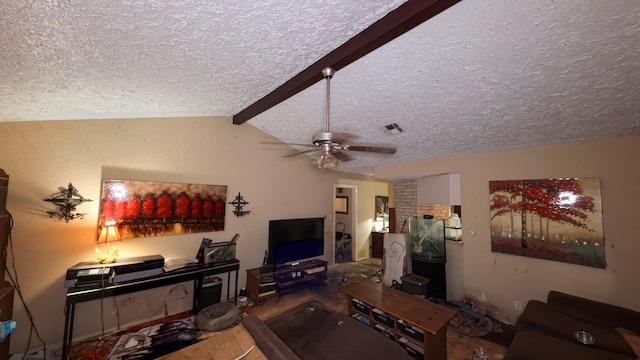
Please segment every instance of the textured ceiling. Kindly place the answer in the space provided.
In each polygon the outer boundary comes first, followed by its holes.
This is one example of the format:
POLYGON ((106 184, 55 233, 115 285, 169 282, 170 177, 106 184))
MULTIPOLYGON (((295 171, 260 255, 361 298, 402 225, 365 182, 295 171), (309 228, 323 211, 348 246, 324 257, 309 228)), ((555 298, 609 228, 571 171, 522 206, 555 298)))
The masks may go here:
MULTIPOLYGON (((617 136, 640 135, 640 2, 633 0, 593 1, 567 0, 465 0, 336 73, 331 83, 331 130, 358 133, 358 142, 392 144, 400 148, 394 156, 354 153, 355 160, 339 165, 345 171, 372 173, 373 164, 617 136), (394 136, 385 135, 380 127, 396 121, 405 132, 394 136)), ((404 2, 400 1, 328 1, 224 0, 136 1, 132 0, 34 1, 13 0, 0 3, 0 121, 10 121, 235 115, 404 2)), ((285 142, 309 143, 314 132, 324 129, 324 82, 318 83, 248 121, 285 142)))

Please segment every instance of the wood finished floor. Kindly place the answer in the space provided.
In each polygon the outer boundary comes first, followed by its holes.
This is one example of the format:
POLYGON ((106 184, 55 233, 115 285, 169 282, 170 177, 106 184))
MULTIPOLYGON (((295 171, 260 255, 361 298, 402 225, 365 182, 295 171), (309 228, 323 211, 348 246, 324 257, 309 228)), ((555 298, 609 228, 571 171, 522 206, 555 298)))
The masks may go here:
MULTIPOLYGON (((270 299, 252 309, 251 312, 263 320, 267 320, 287 311, 314 300, 319 300, 328 308, 333 311, 346 314, 348 310, 348 298, 339 294, 339 286, 345 284, 332 284, 326 285, 317 285, 289 292, 278 297, 270 299)), ((447 359, 454 360, 473 360, 474 350, 482 347, 489 355, 489 359, 502 359, 507 350, 505 346, 493 343, 481 338, 469 337, 447 329, 447 359)), ((358 270, 348 270, 344 274, 351 277, 353 281, 369 281, 372 276, 372 271, 379 263, 379 259, 366 259, 363 268, 363 273, 358 273, 358 270)), ((330 273, 341 267, 349 267, 349 264, 337 264, 330 267, 330 273)))

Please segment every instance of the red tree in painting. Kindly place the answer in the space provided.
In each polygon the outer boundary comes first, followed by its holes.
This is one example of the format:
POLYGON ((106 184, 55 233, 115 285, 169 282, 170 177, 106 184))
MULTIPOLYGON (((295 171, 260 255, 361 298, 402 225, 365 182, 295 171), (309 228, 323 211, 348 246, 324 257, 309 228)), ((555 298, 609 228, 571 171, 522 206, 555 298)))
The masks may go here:
POLYGON ((192 199, 191 204, 191 215, 190 215, 192 219, 197 220, 201 218, 202 216, 202 209, 203 203, 199 195, 197 195, 192 199))
POLYGON ((163 222, 172 217, 173 213, 172 209, 173 203, 172 199, 167 193, 163 193, 157 201, 157 205, 156 216, 159 218, 163 219, 163 222))
POLYGON ((204 200, 203 205, 203 216, 207 219, 212 219, 214 216, 214 206, 212 198, 209 196, 204 200))
POLYGON ((190 202, 189 198, 186 193, 182 192, 176 200, 175 215, 176 216, 181 218, 181 222, 184 222, 184 219, 188 217, 190 213, 189 208, 190 202))
POLYGON ((214 212, 214 216, 217 218, 222 218, 224 215, 224 206, 225 206, 224 202, 220 201, 216 201, 215 204, 214 212))
MULTIPOLYGON (((579 228, 588 229, 587 223, 588 213, 593 213, 595 209, 595 201, 593 197, 583 194, 583 189, 581 183, 576 179, 550 179, 548 180, 541 180, 525 181, 525 186, 523 196, 524 210, 528 212, 531 217, 538 216, 539 220, 539 227, 538 232, 542 238, 548 238, 549 234, 548 232, 549 222, 553 222, 571 225, 579 228), (546 220, 547 226, 543 230, 543 220, 546 220)), ((535 231, 532 223, 531 232, 535 231)), ((525 214, 523 211, 523 218, 525 214)))
POLYGON ((141 209, 141 203, 140 198, 136 196, 133 196, 128 199, 125 218, 129 220, 134 220, 139 217, 141 209))
POLYGON ((154 217, 155 209, 155 203, 154 199, 150 196, 147 196, 144 200, 142 204, 142 217, 148 220, 152 219, 154 217))
POLYGON ((104 222, 109 221, 113 221, 115 218, 115 203, 113 199, 114 198, 107 197, 109 198, 105 198, 102 204, 102 219, 104 222))
POLYGON ((492 195, 490 205, 493 213, 491 218, 502 215, 509 213, 512 217, 515 212, 520 211, 521 202, 518 200, 523 188, 523 181, 490 181, 490 194, 492 195))
POLYGON ((115 201, 115 216, 114 220, 116 219, 120 220, 125 218, 126 212, 127 202, 124 200, 119 200, 115 201))
MULTIPOLYGON (((510 234, 511 236, 514 228, 514 216, 521 211, 522 203, 519 199, 519 195, 522 193, 523 185, 523 181, 490 181, 489 185, 491 197, 490 202, 490 208, 493 213, 491 217, 493 218, 500 215, 509 214, 510 224, 510 234)), ((521 237, 521 244, 524 249, 528 247, 525 237, 521 237)))

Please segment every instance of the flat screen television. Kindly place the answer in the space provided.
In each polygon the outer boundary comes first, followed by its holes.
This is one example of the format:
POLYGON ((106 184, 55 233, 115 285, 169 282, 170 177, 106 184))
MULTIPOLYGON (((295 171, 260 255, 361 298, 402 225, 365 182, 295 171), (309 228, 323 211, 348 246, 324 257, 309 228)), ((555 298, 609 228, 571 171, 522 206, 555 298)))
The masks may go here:
POLYGON ((296 262, 301 260, 324 255, 324 217, 312 218, 269 220, 268 251, 268 258, 269 264, 276 265, 281 265, 296 262))

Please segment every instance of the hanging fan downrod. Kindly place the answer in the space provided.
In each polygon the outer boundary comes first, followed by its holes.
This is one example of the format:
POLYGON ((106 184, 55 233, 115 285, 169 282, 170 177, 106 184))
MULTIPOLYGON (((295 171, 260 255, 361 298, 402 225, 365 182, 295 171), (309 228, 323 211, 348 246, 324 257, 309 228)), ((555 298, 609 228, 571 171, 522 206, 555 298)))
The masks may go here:
POLYGON ((330 67, 326 67, 328 68, 323 69, 322 73, 327 82, 326 91, 325 117, 326 125, 326 132, 330 131, 329 125, 330 113, 330 83, 331 79, 335 73, 334 69, 330 67))
POLYGON ((328 67, 324 69, 323 68, 322 73, 326 81, 325 118, 325 132, 321 132, 314 134, 313 139, 313 143, 316 145, 321 145, 333 142, 332 141, 332 134, 330 131, 330 83, 331 79, 335 73, 335 71, 332 67, 328 67))

